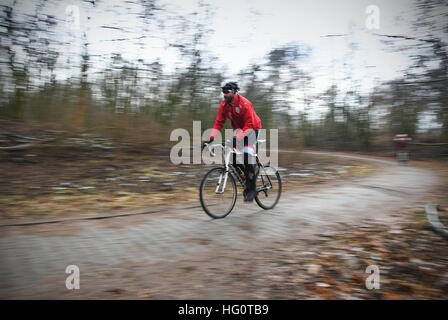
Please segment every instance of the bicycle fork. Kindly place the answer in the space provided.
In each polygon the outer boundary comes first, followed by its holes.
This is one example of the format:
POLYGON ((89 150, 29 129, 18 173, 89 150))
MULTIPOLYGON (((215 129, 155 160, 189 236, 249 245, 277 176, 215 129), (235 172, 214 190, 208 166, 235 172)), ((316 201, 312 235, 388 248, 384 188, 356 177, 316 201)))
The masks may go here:
POLYGON ((227 181, 229 171, 228 173, 227 169, 225 172, 220 175, 215 192, 217 194, 222 194, 224 193, 227 181), (224 175, 224 180, 222 186, 221 191, 219 191, 221 184, 222 180, 224 175))
POLYGON ((225 172, 221 173, 215 192, 217 194, 222 194, 224 193, 227 182, 229 171, 229 165, 231 153, 230 152, 226 154, 225 163, 225 172), (219 191, 221 184, 224 175, 224 179, 221 191, 219 191))

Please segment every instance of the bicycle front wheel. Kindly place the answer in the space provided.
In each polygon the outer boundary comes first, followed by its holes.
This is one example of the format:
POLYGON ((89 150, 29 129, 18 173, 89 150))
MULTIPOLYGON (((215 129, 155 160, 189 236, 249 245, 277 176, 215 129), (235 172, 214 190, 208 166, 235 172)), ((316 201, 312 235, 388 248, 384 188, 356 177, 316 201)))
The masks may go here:
POLYGON ((279 172, 271 167, 261 167, 256 177, 256 192, 255 199, 257 203, 261 208, 266 209, 271 209, 275 207, 279 200, 281 194, 282 188, 282 184, 279 172))
POLYGON ((204 177, 200 186, 200 199, 201 205, 205 212, 211 217, 215 219, 226 217, 232 210, 235 204, 237 196, 237 189, 235 181, 232 175, 223 168, 213 168, 204 177))

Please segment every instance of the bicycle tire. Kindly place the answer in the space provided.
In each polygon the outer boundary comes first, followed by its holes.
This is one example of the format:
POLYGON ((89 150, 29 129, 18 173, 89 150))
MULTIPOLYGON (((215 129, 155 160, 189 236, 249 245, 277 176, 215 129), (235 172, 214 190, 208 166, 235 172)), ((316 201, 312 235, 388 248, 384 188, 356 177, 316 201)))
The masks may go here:
MULTIPOLYGON (((214 173, 219 171, 221 174, 225 172, 225 168, 214 168, 208 171, 203 178, 201 182, 199 190, 200 202, 203 209, 207 215, 214 219, 218 219, 226 217, 233 209, 235 205, 237 197, 237 187, 233 176, 229 171, 228 175, 226 189, 227 192, 229 185, 229 181, 230 179, 230 184, 233 188, 233 194, 231 202, 229 206, 228 206, 223 214, 218 214, 212 211, 210 207, 206 202, 207 202, 204 198, 204 188, 208 178, 214 173)), ((216 183, 215 186, 216 188, 216 183)))
MULTIPOLYGON (((282 183, 280 175, 278 171, 276 171, 275 174, 276 179, 278 183, 278 193, 273 203, 269 205, 264 204, 262 198, 263 200, 263 196, 268 197, 267 193, 269 193, 269 191, 263 191, 261 190, 256 192, 255 199, 255 200, 260 207, 266 210, 268 210, 274 208, 278 202, 280 198, 282 190, 282 183)), ((266 174, 263 174, 260 169, 255 177, 256 181, 256 185, 257 191, 259 188, 258 183, 260 174, 266 176, 266 174)), ((272 181, 271 179, 271 184, 276 184, 272 181)))

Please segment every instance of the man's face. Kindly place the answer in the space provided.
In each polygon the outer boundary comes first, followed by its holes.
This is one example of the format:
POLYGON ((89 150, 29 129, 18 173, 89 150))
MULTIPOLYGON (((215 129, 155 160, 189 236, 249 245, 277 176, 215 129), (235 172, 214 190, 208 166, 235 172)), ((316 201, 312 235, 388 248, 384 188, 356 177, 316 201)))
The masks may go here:
POLYGON ((234 97, 234 93, 230 90, 223 90, 223 94, 225 99, 227 103, 231 104, 233 101, 234 97))

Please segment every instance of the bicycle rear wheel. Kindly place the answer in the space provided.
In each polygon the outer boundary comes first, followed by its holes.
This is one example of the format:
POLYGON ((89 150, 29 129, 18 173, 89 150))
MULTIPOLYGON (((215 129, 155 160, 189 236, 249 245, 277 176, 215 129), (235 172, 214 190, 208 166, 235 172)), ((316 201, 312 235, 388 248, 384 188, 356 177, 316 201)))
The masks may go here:
POLYGON ((258 205, 265 210, 274 208, 278 202, 280 198, 282 189, 282 185, 281 178, 278 171, 270 167, 261 167, 258 172, 256 176, 256 191, 255 199, 258 205))
POLYGON ((211 217, 215 219, 226 217, 232 210, 235 204, 237 196, 237 189, 235 181, 232 175, 228 171, 226 184, 225 180, 226 175, 225 168, 215 168, 207 172, 202 181, 200 187, 200 199, 201 205, 205 212, 211 217), (225 183, 225 188, 223 189, 225 183))

